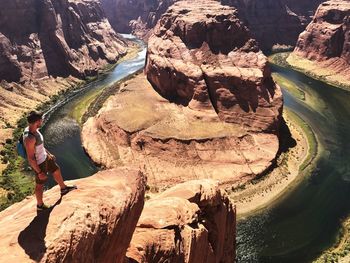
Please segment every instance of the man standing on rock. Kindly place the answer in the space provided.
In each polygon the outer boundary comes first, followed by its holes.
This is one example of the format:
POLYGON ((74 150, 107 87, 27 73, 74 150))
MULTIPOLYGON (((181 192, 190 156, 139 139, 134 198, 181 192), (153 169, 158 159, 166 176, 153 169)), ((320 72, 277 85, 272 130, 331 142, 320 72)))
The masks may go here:
POLYGON ((57 164, 55 161, 55 156, 45 149, 43 136, 39 130, 43 122, 43 114, 35 111, 31 111, 27 117, 29 125, 25 130, 23 136, 23 140, 27 155, 28 161, 33 170, 35 171, 36 175, 35 179, 36 183, 35 189, 35 193, 37 201, 37 211, 48 209, 49 207, 43 203, 43 191, 44 185, 48 178, 46 173, 52 173, 55 180, 59 185, 61 189, 61 195, 65 194, 72 190, 78 188, 75 186, 68 186, 64 183, 59 166, 57 164))

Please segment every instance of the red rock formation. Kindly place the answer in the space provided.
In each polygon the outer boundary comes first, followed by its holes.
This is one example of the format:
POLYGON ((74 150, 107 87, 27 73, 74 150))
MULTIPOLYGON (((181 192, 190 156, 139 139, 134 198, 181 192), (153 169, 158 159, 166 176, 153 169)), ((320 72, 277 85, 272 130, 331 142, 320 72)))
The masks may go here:
MULTIPOLYGON (((222 3, 236 7, 242 20, 245 21, 247 26, 250 30, 253 37, 258 41, 259 45, 262 49, 270 49, 273 45, 277 44, 290 45, 294 46, 299 35, 306 26, 299 14, 295 13, 286 5, 285 0, 255 0, 251 1, 247 0, 223 0, 222 3)), ((295 1, 299 3, 300 1, 295 1)))
POLYGON ((317 62, 313 71, 314 75, 318 75, 320 69, 324 69, 328 70, 328 73, 322 74, 327 78, 332 75, 339 75, 340 79, 342 76, 350 84, 350 10, 350 2, 345 0, 332 0, 324 3, 320 5, 315 15, 313 20, 306 29, 300 36, 293 55, 313 61, 317 62))
POLYGON ((329 1, 322 4, 317 11, 313 20, 304 32, 300 35, 295 52, 300 55, 309 59, 320 61, 335 58, 343 59, 348 62, 350 62, 350 38, 348 33, 350 32, 350 1, 334 0, 336 1, 329 1))
POLYGON ((126 255, 127 259, 126 262, 174 262, 195 263, 199 262, 204 263, 215 263, 222 262, 229 263, 235 261, 235 218, 236 214, 234 208, 225 194, 219 190, 218 184, 211 180, 203 180, 199 181, 191 181, 181 184, 169 189, 148 201, 146 203, 126 255))
POLYGON ((191 2, 177 2, 164 14, 154 30, 154 35, 150 37, 148 45, 148 52, 145 70, 148 79, 155 89, 163 96, 169 100, 182 104, 194 109, 207 109, 213 107, 222 121, 236 123, 249 130, 278 132, 282 108, 282 95, 280 89, 273 81, 267 64, 267 60, 249 34, 248 30, 240 21, 235 10, 213 1, 195 3, 191 2))
POLYGON ((282 108, 282 96, 280 88, 273 83, 267 64, 267 60, 248 33, 246 28, 235 15, 235 10, 214 1, 187 2, 183 1, 174 4, 162 18, 155 29, 155 35, 149 39, 148 52, 145 73, 155 89, 145 79, 144 73, 123 84, 123 92, 111 97, 95 117, 89 119, 84 125, 82 132, 83 146, 95 162, 109 168, 130 163, 138 164, 148 177, 149 186, 162 188, 193 179, 211 178, 219 181, 223 187, 246 182, 265 172, 274 163, 279 147, 278 133, 282 108))
POLYGON ((0 262, 122 262, 136 226, 139 217, 143 208, 144 201, 145 181, 143 176, 137 170, 125 169, 115 169, 98 173, 88 178, 77 180, 78 189, 73 191, 59 199, 59 189, 55 187, 45 192, 45 202, 55 204, 51 209, 37 213, 35 208, 36 204, 34 197, 30 197, 25 200, 10 207, 0 213, 0 262))
POLYGON ((82 140, 85 150, 95 162, 108 168, 131 164, 139 165, 147 176, 149 186, 161 189, 190 180, 211 178, 220 181, 221 186, 230 188, 236 184, 241 184, 254 178, 268 169, 274 162, 279 146, 278 136, 274 134, 265 132, 250 132, 241 128, 239 124, 228 123, 220 120, 214 110, 192 110, 187 107, 171 103, 159 95, 152 87, 144 75, 141 74, 123 84, 122 92, 110 98, 96 116, 89 119, 84 125, 82 131, 82 140))
POLYGON ((47 0, 39 1, 33 0, 23 1, 15 0, 11 1, 1 0, 0 21, 0 80, 13 81, 34 80, 48 75, 57 76, 66 76, 70 75, 82 77, 96 73, 97 69, 106 64, 116 62, 120 56, 126 52, 125 48, 126 44, 112 29, 98 2, 90 0, 86 1, 76 0, 61 0, 55 1, 47 0))
MULTIPOLYGON (((297 0, 221 0, 222 4, 233 6, 238 9, 242 20, 245 20, 254 37, 259 43, 261 48, 265 49, 269 49, 275 44, 295 45, 298 36, 306 26, 317 6, 325 0, 311 0, 307 1, 297 0)), ((176 0, 160 0, 156 1, 140 0, 131 1, 123 0, 102 0, 102 4, 113 27, 119 32, 132 32, 147 39, 149 35, 148 31, 154 27, 161 16, 176 0)))

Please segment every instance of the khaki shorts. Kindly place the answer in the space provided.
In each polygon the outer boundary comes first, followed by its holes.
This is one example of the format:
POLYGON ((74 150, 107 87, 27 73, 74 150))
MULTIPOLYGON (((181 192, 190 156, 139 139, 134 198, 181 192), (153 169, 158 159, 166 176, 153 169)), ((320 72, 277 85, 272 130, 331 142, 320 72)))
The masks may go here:
MULTIPOLYGON (((43 163, 39 164, 39 166, 42 172, 44 172, 47 176, 47 173, 52 173, 56 171, 59 167, 57 163, 55 161, 51 156, 47 156, 46 160, 43 163)), ((40 180, 38 176, 39 175, 36 175, 35 180, 37 184, 43 184, 48 180, 40 180)))

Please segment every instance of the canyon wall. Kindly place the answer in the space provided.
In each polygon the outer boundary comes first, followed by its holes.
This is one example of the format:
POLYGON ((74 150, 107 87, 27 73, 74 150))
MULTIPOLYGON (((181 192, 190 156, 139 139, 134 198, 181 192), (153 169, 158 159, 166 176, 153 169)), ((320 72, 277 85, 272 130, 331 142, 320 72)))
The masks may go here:
POLYGON ((310 73, 315 76, 321 77, 326 80, 339 85, 346 85, 350 87, 350 2, 343 0, 331 0, 320 5, 312 21, 300 36, 294 51, 288 59, 289 63, 310 73))
POLYGON ((98 2, 94 1, 66 0, 53 1, 49 0, 39 1, 32 0, 26 1, 10 1, 2 0, 0 14, 0 80, 5 80, 9 82, 38 79, 47 76, 71 76, 82 77, 94 74, 103 65, 116 62, 120 56, 126 52, 126 44, 111 28, 98 2))
POLYGON ((6 139, 11 137, 13 128, 17 126, 16 122, 24 113, 34 109, 45 102, 58 93, 67 90, 80 84, 82 78, 96 74, 98 70, 110 63, 115 63, 120 57, 126 53, 128 44, 112 29, 102 10, 99 2, 91 0, 59 0, 55 1, 47 0, 29 0, 25 1, 17 0, 10 1, 0 0, 0 117, 0 151, 6 139))
MULTIPOLYGON (((290 45, 294 46, 299 35, 304 29, 316 8, 323 0, 302 1, 280 0, 255 0, 251 1, 245 0, 222 0, 221 3, 227 5, 237 8, 240 14, 240 18, 246 22, 254 37, 259 43, 261 48, 266 49, 270 49, 273 45, 278 44, 290 45)), ((154 27, 161 16, 176 0, 160 0, 156 1, 142 0, 129 1, 123 0, 102 0, 102 4, 113 27, 119 32, 133 32, 147 39, 150 35, 148 31, 154 27)))

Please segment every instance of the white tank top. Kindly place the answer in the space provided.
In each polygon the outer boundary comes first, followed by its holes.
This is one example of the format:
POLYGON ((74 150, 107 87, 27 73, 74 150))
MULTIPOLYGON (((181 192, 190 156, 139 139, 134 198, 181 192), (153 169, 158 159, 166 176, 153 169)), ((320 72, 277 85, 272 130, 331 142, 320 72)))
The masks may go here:
MULTIPOLYGON (((37 128, 36 133, 33 134, 34 135, 36 140, 35 145, 35 157, 38 165, 42 163, 46 160, 47 156, 47 154, 46 150, 44 146, 44 140, 43 136, 37 128)), ((25 140, 28 136, 32 135, 30 134, 29 133, 29 127, 27 127, 24 132, 23 136, 23 140, 25 140)))

